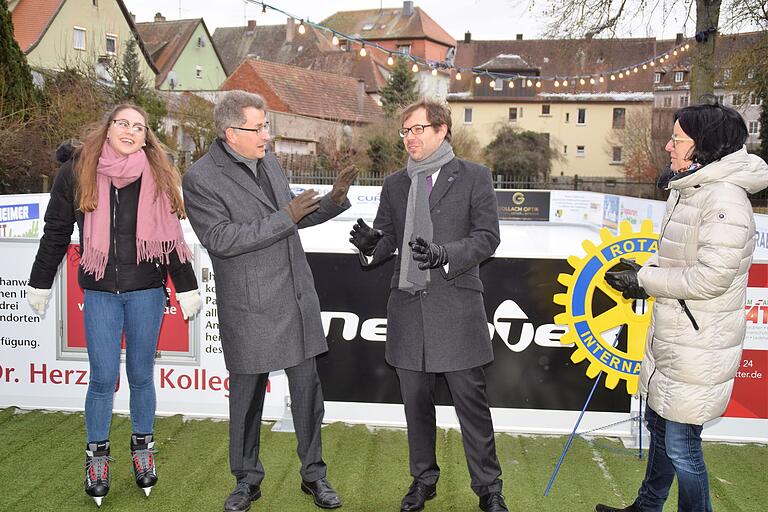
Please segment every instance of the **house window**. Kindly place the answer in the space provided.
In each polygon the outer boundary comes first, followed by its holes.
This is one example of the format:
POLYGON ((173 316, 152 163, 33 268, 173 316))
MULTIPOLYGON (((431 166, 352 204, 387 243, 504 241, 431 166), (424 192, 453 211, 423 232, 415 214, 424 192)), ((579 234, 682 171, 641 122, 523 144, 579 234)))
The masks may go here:
POLYGON ((403 44, 401 45, 397 45, 397 48, 400 53, 404 55, 410 55, 411 51, 411 45, 409 44, 403 44))
POLYGON ((493 88, 495 91, 499 91, 503 90, 504 86, 504 80, 499 78, 493 80, 493 88))
POLYGON ((74 49, 79 50, 86 50, 86 29, 79 27, 74 27, 73 38, 73 45, 74 49))
POLYGON ((518 117, 518 111, 516 107, 510 107, 508 113, 508 120, 511 122, 516 122, 518 117))
POLYGON ((586 109, 584 108, 580 108, 578 109, 577 120, 577 125, 582 125, 586 124, 586 109))
POLYGON ((730 80, 732 77, 732 70, 730 69, 724 69, 723 72, 723 79, 726 81, 730 80))
POLYGON ((761 104, 761 100, 760 99, 757 95, 753 94, 750 94, 750 105, 759 105, 761 104))
POLYGON ((612 127, 615 129, 623 129, 625 126, 626 111, 625 108, 613 108, 613 122, 612 127))
POLYGON ((672 106, 672 97, 670 96, 665 96, 663 99, 663 106, 667 108, 671 108, 672 106))
POLYGON ((676 83, 678 83, 683 82, 684 76, 684 72, 682 71, 676 71, 675 73, 675 77, 674 79, 676 83))
POLYGON ((760 122, 758 121, 749 121, 748 126, 748 133, 754 135, 759 134, 760 130, 760 122))
POLYGON ((567 112, 565 114, 565 123, 569 123, 570 119, 570 114, 571 113, 567 112))
POLYGON ((563 147, 563 154, 567 154, 568 147, 569 146, 565 145, 563 147))
POLYGON ((543 104, 542 106, 541 104, 541 115, 546 116, 552 115, 551 114, 551 105, 547 104, 543 104))
POLYGON ((720 105, 724 105, 724 95, 716 95, 716 99, 718 104, 720 105))
POLYGON ((98 7, 98 0, 92 0, 92 4, 94 7, 98 7))
POLYGON ((658 72, 654 74, 654 83, 657 84, 661 83, 661 78, 662 74, 658 72))
POLYGON ((742 103, 742 98, 740 94, 733 94, 732 98, 732 102, 734 106, 740 106, 742 103))
POLYGON ((197 79, 202 79, 203 77, 203 69, 201 66, 197 65, 195 71, 195 75, 197 79))
POLYGON ((688 105, 689 99, 690 98, 686 95, 681 95, 679 98, 679 105, 680 107, 684 107, 688 105))
POLYGON ((616 146, 615 145, 612 149, 612 163, 621 163, 622 161, 622 147, 616 146))
POLYGON ((472 123, 473 113, 473 109, 471 108, 465 108, 464 111, 464 123, 466 124, 470 124, 472 123))
POLYGON ((576 156, 579 157, 584 157, 585 155, 585 146, 581 145, 577 145, 576 148, 576 156))
POLYGON ((109 55, 115 55, 117 52, 117 35, 106 34, 106 53, 109 55))

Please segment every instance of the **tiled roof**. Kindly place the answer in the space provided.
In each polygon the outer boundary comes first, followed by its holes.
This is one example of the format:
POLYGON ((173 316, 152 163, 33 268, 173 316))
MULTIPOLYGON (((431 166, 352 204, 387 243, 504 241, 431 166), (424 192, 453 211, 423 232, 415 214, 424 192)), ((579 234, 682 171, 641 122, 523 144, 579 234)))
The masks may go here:
POLYGON ((317 118, 344 122, 363 123, 372 123, 381 120, 383 113, 377 103, 367 94, 360 90, 357 78, 310 70, 299 67, 254 59, 246 59, 221 86, 222 90, 240 89, 261 94, 265 99, 270 110, 292 113, 317 118))
POLYGON ((66 0, 21 0, 12 13, 12 20, 14 31, 14 37, 19 45, 20 49, 26 54, 33 49, 45 33, 48 27, 60 10, 66 0))
POLYGON ((442 44, 448 47, 455 46, 456 40, 441 27, 419 7, 415 7, 411 16, 404 16, 402 8, 389 8, 354 11, 340 11, 322 21, 321 24, 342 33, 370 40, 399 39, 428 39, 442 44))
POLYGON ((146 45, 159 72, 156 78, 157 87, 162 84, 189 41, 202 19, 191 19, 189 20, 180 20, 137 23, 136 26, 141 38, 146 45))
MULTIPOLYGON (((513 60, 502 56, 516 56, 530 68, 539 70, 540 76, 555 76, 572 77, 609 72, 642 62, 664 52, 675 45, 675 40, 657 40, 653 38, 634 38, 630 39, 511 40, 503 41, 457 41, 456 66, 462 68, 482 67, 490 71, 507 72, 509 63, 513 60)), ((559 92, 650 92, 653 88, 653 68, 632 74, 626 78, 614 81, 607 80, 602 84, 597 83, 592 87, 578 87, 573 82, 567 91, 560 87, 559 92)), ((452 80, 450 92, 464 92, 469 90, 473 81, 463 76, 461 81, 452 80)), ((551 82, 544 82, 540 93, 546 90, 555 91, 551 82)))

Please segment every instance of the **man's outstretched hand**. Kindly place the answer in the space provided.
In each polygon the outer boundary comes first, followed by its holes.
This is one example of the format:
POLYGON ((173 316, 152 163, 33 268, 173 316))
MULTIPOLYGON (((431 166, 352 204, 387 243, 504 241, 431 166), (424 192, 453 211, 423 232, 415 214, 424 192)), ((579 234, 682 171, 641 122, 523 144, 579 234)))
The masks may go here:
POLYGON ((605 279, 608 284, 618 291, 622 292, 622 296, 626 299, 647 299, 649 296, 639 284, 638 279, 638 271, 642 267, 633 260, 621 258, 620 262, 631 268, 627 270, 610 272, 606 272, 605 279))
POLYGON ((409 242, 412 252, 412 256, 414 260, 419 262, 418 267, 421 270, 434 269, 448 264, 448 255, 444 246, 433 243, 427 242, 421 237, 417 237, 415 241, 409 242))
POLYGON ((342 205, 346 199, 349 188, 355 180, 359 172, 355 166, 348 166, 339 173, 333 185, 330 195, 332 200, 338 205, 342 205))
POLYGON ((320 198, 314 189, 310 189, 301 193, 288 203, 284 208, 292 219, 294 223, 298 223, 302 218, 318 209, 320 205, 320 198))
POLYGON ((359 218, 350 232, 351 237, 349 240, 363 255, 368 256, 372 255, 379 241, 383 236, 383 231, 372 228, 365 223, 363 219, 359 218))

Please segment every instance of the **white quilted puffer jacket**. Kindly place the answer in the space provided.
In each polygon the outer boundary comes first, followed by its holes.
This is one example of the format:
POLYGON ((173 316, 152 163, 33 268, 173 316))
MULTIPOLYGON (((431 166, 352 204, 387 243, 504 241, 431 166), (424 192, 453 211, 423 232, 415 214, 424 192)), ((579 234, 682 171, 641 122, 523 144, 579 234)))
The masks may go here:
POLYGON ((670 196, 667 202, 658 252, 638 272, 638 282, 656 300, 641 368, 639 388, 648 405, 663 418, 677 422, 698 425, 721 416, 728 404, 739 363, 745 332, 745 304, 748 273, 755 245, 755 225, 752 208, 747 193, 754 193, 768 186, 768 166, 762 159, 742 149, 691 173, 682 173, 669 182, 670 196))

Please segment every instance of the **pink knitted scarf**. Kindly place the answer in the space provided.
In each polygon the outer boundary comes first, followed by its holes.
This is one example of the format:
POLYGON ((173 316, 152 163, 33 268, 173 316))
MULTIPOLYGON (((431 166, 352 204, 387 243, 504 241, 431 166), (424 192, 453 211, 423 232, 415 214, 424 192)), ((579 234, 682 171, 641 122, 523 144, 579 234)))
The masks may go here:
POLYGON ((98 198, 97 208, 93 211, 85 213, 84 226, 84 249, 82 255, 81 264, 86 273, 94 274, 96 280, 103 279, 110 245, 110 186, 120 189, 132 183, 141 177, 142 181, 139 194, 136 231, 136 242, 137 262, 159 259, 168 264, 170 253, 175 249, 182 263, 191 260, 191 252, 184 240, 183 233, 179 220, 171 210, 169 198, 166 193, 158 193, 157 186, 146 155, 143 149, 129 155, 121 155, 105 142, 98 162, 96 178, 98 198))

